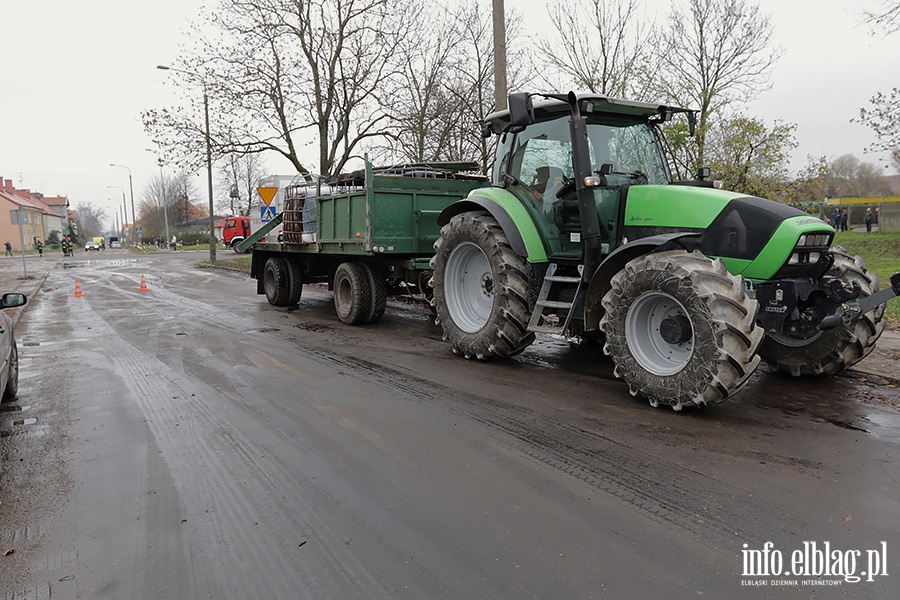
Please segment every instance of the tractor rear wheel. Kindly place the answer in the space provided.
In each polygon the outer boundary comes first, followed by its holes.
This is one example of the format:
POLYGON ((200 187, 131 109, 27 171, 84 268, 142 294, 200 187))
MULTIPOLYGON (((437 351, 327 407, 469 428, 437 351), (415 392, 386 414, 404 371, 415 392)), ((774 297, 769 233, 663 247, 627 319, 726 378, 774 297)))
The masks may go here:
MULTIPOLYGON (((794 376, 829 374, 836 374, 858 362, 873 350, 884 329, 883 315, 886 308, 882 305, 848 324, 843 324, 805 336, 794 336, 782 334, 767 334, 758 352, 775 371, 790 373, 794 376)), ((841 246, 835 246, 831 248, 835 258, 835 263, 825 276, 838 278, 848 288, 855 281, 862 289, 861 298, 879 291, 879 278, 874 274, 869 274, 861 257, 849 255, 841 246)))
POLYGON ((709 259, 699 252, 688 253, 679 250, 649 254, 632 260, 611 279, 611 288, 601 300, 605 312, 599 326, 606 339, 604 350, 614 361, 616 376, 625 380, 631 394, 646 397, 652 406, 667 404, 677 411, 686 406, 703 406, 721 402, 741 389, 760 361, 755 352, 764 334, 755 324, 757 302, 746 295, 742 278, 729 274, 722 261, 709 259))
POLYGON ((528 290, 527 265, 525 259, 512 251, 507 237, 495 219, 489 213, 480 211, 457 214, 441 231, 441 236, 434 245, 435 255, 430 262, 433 274, 429 284, 433 289, 432 304, 436 313, 436 323, 442 326, 444 339, 450 342, 454 353, 481 360, 508 357, 519 353, 534 340, 534 334, 526 330, 530 315, 527 298, 528 290))

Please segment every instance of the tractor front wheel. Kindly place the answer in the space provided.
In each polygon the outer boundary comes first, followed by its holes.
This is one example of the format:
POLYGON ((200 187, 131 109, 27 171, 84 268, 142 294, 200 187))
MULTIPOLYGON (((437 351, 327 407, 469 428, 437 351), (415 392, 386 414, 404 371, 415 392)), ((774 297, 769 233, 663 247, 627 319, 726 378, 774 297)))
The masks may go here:
POLYGON ((605 311, 599 327, 607 339, 603 351, 613 359, 616 376, 625 380, 632 395, 642 395, 653 405, 666 404, 679 411, 684 406, 703 406, 721 402, 741 389, 760 361, 756 351, 764 332, 755 326, 757 303, 746 295, 742 278, 729 274, 721 260, 712 260, 697 252, 688 253, 680 250, 655 253, 636 258, 611 279, 611 288, 601 300, 605 311))
POLYGON ((433 289, 432 304, 436 313, 436 323, 442 326, 444 339, 450 342, 453 352, 469 358, 485 359, 510 357, 521 351, 534 340, 534 334, 526 331, 530 315, 527 298, 528 290, 527 265, 525 259, 512 251, 507 237, 495 219, 488 212, 469 212, 454 216, 441 230, 441 236, 434 245, 435 255, 431 262, 433 274, 429 284, 433 289))
MULTIPOLYGON (((772 369, 795 376, 836 374, 858 362, 872 351, 885 326, 882 320, 885 306, 882 305, 847 324, 843 324, 805 336, 794 336, 783 334, 767 334, 758 352, 772 369)), ((861 258, 847 254, 846 249, 835 245, 832 249, 836 261, 825 276, 839 279, 845 286, 850 287, 854 281, 862 288, 861 298, 879 291, 879 278, 874 274, 869 274, 861 258)))

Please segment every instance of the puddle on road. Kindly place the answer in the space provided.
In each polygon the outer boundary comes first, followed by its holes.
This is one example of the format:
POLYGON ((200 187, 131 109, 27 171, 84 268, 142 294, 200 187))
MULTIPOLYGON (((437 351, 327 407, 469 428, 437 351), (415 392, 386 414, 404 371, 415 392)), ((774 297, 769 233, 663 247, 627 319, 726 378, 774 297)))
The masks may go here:
POLYGON ((864 418, 875 426, 869 428, 869 433, 877 437, 898 441, 900 441, 900 414, 892 414, 884 412, 873 412, 864 416, 864 418))

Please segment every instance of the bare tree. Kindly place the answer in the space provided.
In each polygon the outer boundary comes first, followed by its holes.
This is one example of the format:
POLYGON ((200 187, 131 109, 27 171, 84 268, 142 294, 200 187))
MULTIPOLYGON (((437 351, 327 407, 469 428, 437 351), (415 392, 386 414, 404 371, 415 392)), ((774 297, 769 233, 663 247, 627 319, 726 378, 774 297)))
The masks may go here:
POLYGON ((668 19, 668 28, 662 33, 658 61, 666 66, 659 81, 659 91, 665 99, 681 105, 699 110, 698 128, 689 160, 695 167, 703 165, 705 158, 705 140, 715 114, 733 102, 751 100, 770 87, 770 72, 783 52, 772 44, 773 28, 770 16, 761 12, 758 4, 743 0, 688 0, 686 10, 681 5, 673 6, 668 19))
MULTIPOLYGON (((221 168, 221 172, 224 178, 229 184, 229 191, 228 208, 231 214, 236 214, 235 205, 247 215, 253 207, 254 193, 259 179, 265 175, 265 165, 260 154, 248 154, 244 155, 232 154, 227 157, 221 168)), ((227 205, 220 201, 219 206, 223 208, 227 205)))
POLYGON ((96 206, 92 203, 88 202, 78 204, 75 208, 77 212, 77 228, 79 232, 84 239, 89 239, 102 234, 104 230, 103 224, 107 217, 107 213, 105 209, 96 206))
POLYGON ((876 8, 862 10, 864 22, 872 28, 872 34, 886 36, 900 31, 900 1, 896 0, 875 0, 876 8))
POLYGON ((646 84, 652 76, 654 61, 650 60, 648 50, 653 34, 652 28, 638 10, 639 0, 573 0, 573 2, 553 4, 549 11, 550 22, 555 32, 554 39, 540 38, 537 47, 540 58, 560 74, 567 84, 596 93, 616 97, 627 97, 631 99, 643 99, 647 93, 646 84))
MULTIPOLYGON (((491 163, 492 141, 481 137, 481 123, 494 109, 494 56, 492 50, 493 25, 490 12, 480 10, 477 1, 471 0, 448 13, 447 6, 423 5, 417 13, 407 16, 414 24, 415 35, 409 37, 397 49, 403 67, 397 72, 392 105, 390 111, 393 127, 387 144, 369 146, 382 160, 412 162, 437 161, 474 161, 485 171, 491 163)), ((508 80, 511 90, 523 85, 526 61, 520 35, 521 19, 515 11, 508 11, 506 23, 508 80)))
POLYGON ((459 112, 445 88, 446 82, 455 69, 461 68, 460 54, 455 50, 463 39, 458 25, 464 14, 460 11, 445 19, 437 19, 438 11, 446 12, 446 8, 422 5, 412 17, 417 20, 416 35, 404 39, 397 49, 401 64, 397 76, 399 83, 391 111, 394 127, 390 137, 391 152, 403 162, 417 162, 436 161, 448 158, 447 150, 452 146, 450 139, 456 131, 459 112))
POLYGON ((846 154, 833 159, 830 164, 828 183, 828 197, 863 197, 881 195, 890 193, 890 186, 874 164, 860 161, 857 157, 851 154, 846 154))
POLYGON ((895 165, 900 164, 900 115, 900 88, 894 88, 887 94, 879 92, 870 99, 871 107, 859 109, 859 119, 852 119, 871 128, 878 139, 865 150, 868 152, 886 152, 890 154, 891 160, 895 165))
POLYGON ((197 186, 195 176, 182 170, 171 175, 161 172, 151 177, 142 190, 138 208, 138 226, 143 229, 143 238, 153 238, 166 235, 166 219, 170 228, 181 224, 192 218, 191 211, 184 206, 183 199, 197 196, 197 186))
MULTIPOLYGON (((220 0, 219 9, 208 16, 213 35, 193 35, 194 47, 186 48, 180 69, 197 74, 209 92, 214 146, 217 154, 275 152, 287 159, 300 174, 311 172, 300 156, 303 147, 311 143, 318 147, 318 170, 326 175, 341 170, 364 140, 385 134, 388 120, 383 109, 391 100, 390 77, 395 68, 394 51, 407 32, 408 23, 396 15, 405 13, 405 0, 220 0)), ((145 127, 156 142, 167 150, 166 162, 197 165, 203 139, 195 100, 189 108, 148 110, 143 114, 145 127)))

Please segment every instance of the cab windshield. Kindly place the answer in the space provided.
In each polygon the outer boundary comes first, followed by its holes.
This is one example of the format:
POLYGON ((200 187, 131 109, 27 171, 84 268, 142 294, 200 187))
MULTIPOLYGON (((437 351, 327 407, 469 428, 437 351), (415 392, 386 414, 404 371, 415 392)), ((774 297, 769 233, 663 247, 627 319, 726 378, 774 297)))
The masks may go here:
MULTIPOLYGON (((565 181, 573 177, 572 147, 569 132, 569 115, 562 115, 558 118, 533 124, 516 136, 507 136, 506 149, 502 141, 499 153, 500 159, 495 165, 494 181, 499 181, 500 173, 509 168, 508 173, 543 196, 562 186, 565 181), (515 147, 511 150, 509 146, 514 143, 515 147)), ((589 115, 587 129, 591 164, 594 171, 598 171, 603 164, 611 164, 614 174, 609 178, 611 184, 627 182, 637 170, 644 174, 650 184, 666 184, 669 180, 668 170, 660 149, 660 145, 652 128, 647 123, 630 121, 617 122, 604 115, 589 115)))

